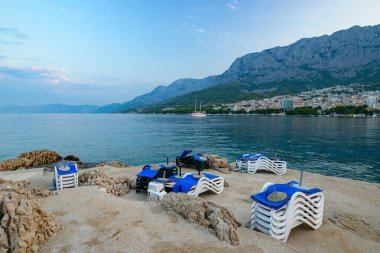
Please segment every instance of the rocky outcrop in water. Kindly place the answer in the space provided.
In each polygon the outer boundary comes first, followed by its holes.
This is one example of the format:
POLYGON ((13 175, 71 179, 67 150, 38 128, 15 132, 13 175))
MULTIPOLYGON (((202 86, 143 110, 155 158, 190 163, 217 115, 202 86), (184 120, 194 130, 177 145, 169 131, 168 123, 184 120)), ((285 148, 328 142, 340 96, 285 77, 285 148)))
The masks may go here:
POLYGON ((39 247, 55 234, 58 231, 63 227, 57 223, 54 215, 48 214, 34 199, 34 194, 26 188, 26 182, 17 182, 2 180, 0 178, 0 252, 38 252, 39 247))
POLYGON ((103 189, 108 193, 110 193, 116 196, 120 196, 124 195, 129 192, 132 187, 133 181, 127 177, 123 177, 117 178, 109 176, 100 171, 93 170, 91 171, 87 171, 80 174, 78 178, 79 182, 79 186, 97 186, 101 189, 103 189))
POLYGON ((34 151, 22 153, 15 159, 5 160, 7 161, 0 162, 0 171, 9 171, 16 170, 22 168, 27 168, 33 166, 49 164, 56 162, 62 159, 57 152, 48 150, 34 150, 34 151))
POLYGON ((219 157, 219 156, 211 154, 205 154, 204 156, 206 157, 210 165, 210 169, 214 169, 223 173, 230 174, 232 169, 231 170, 231 166, 229 164, 227 159, 219 157))
POLYGON ((76 156, 71 154, 72 155, 68 155, 64 157, 64 160, 69 161, 71 161, 80 162, 80 158, 76 156))
POLYGON ((100 163, 94 166, 95 167, 97 167, 110 166, 119 168, 130 167, 127 163, 125 163, 118 161, 113 161, 109 162, 106 162, 100 163))
POLYGON ((57 152, 49 150, 34 150, 34 151, 22 153, 18 156, 18 158, 23 159, 27 159, 28 161, 27 167, 33 166, 46 164, 50 164, 58 161, 62 159, 61 158, 57 152))
POLYGON ((237 232, 239 224, 230 210, 224 207, 222 207, 198 197, 194 197, 186 194, 177 194, 171 192, 163 198, 164 199, 160 202, 163 207, 170 212, 173 212, 180 215, 190 222, 201 225, 206 228, 220 240, 228 243, 232 245, 238 245, 240 240, 237 232))

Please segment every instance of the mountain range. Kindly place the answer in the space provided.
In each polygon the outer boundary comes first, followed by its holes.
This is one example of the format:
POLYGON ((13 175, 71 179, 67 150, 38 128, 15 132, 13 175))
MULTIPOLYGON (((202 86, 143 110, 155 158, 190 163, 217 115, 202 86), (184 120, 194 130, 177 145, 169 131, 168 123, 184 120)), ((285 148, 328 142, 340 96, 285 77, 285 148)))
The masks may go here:
MULTIPOLYGON (((137 97, 130 101, 106 105, 101 107, 85 105, 77 108, 67 106, 68 111, 64 111, 64 105, 58 105, 54 112, 60 111, 69 112, 94 112, 103 113, 132 111, 136 108, 160 109, 166 106, 192 106, 195 100, 201 100, 204 104, 223 103, 274 96, 274 95, 289 94, 311 89, 317 89, 325 87, 355 83, 371 84, 380 82, 380 25, 362 27, 356 26, 327 35, 318 37, 301 39, 292 44, 282 47, 276 47, 259 52, 245 55, 236 59, 224 73, 200 79, 185 78, 177 80, 167 86, 159 86, 150 92, 137 97)), ((25 110, 32 112, 33 110, 49 112, 48 108, 54 109, 52 104, 45 107, 34 106, 30 108, 24 107, 11 107, 1 108, 0 112, 20 111, 25 110)))
POLYGON ((306 90, 355 83, 371 84, 380 83, 380 25, 363 27, 355 26, 349 29, 336 32, 331 35, 302 39, 288 46, 269 49, 258 53, 252 53, 236 59, 224 73, 213 78, 213 83, 208 88, 170 99, 154 105, 153 109, 158 109, 170 106, 192 106, 195 100, 201 100, 203 104, 223 103, 268 97, 276 95, 291 94, 306 90))

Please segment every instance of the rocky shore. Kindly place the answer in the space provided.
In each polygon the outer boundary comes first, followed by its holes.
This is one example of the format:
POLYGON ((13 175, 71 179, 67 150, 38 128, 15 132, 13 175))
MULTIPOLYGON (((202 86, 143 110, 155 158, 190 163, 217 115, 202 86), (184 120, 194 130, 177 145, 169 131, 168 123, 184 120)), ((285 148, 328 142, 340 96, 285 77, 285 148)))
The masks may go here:
MULTIPOLYGON (((326 176, 310 173, 304 173, 304 183, 309 186, 314 186, 323 189, 325 197, 324 224, 317 230, 313 230, 306 226, 300 226, 292 230, 287 243, 283 243, 249 228, 250 214, 252 201, 249 195, 259 192, 263 184, 267 182, 284 183, 298 178, 299 171, 289 170, 285 176, 279 176, 269 173, 257 173, 253 175, 230 172, 231 166, 218 161, 228 170, 209 171, 224 177, 229 185, 222 194, 204 193, 197 198, 179 194, 168 194, 161 203, 149 201, 146 194, 133 191, 135 177, 142 167, 111 166, 105 163, 93 168, 80 170, 79 180, 81 185, 77 188, 67 189, 56 192, 46 191, 52 184, 53 173, 51 168, 44 168, 43 172, 38 169, 16 171, 28 181, 20 182, 0 181, 0 239, 0 252, 111 252, 226 252, 377 252, 380 246, 380 186, 376 184, 326 176)), ((15 178, 9 173, 0 171, 0 179, 15 178)), ((184 168, 183 172, 196 172, 192 169, 184 168)))
POLYGON ((34 150, 34 151, 22 153, 16 158, 0 162, 0 171, 10 171, 22 169, 25 169, 29 167, 40 165, 44 165, 53 163, 61 160, 62 158, 57 152, 48 150, 34 150))
POLYGON ((56 233, 63 228, 57 221, 54 215, 47 213, 37 201, 35 197, 40 196, 46 197, 52 195, 47 190, 39 189, 30 190, 26 188, 27 182, 20 181, 14 182, 0 179, 0 252, 38 252, 39 247, 43 244, 56 233))

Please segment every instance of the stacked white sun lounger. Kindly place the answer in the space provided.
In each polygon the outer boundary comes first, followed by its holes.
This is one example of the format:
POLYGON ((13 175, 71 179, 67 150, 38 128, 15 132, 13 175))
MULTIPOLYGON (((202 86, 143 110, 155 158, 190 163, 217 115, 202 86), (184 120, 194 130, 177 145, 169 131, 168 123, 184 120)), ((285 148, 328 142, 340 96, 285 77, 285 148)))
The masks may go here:
POLYGON ((236 160, 236 165, 237 171, 242 172, 247 172, 248 168, 248 160, 247 160, 240 159, 236 160))
POLYGON ((236 165, 237 171, 242 172, 247 172, 251 174, 255 173, 259 170, 269 171, 274 173, 278 175, 282 175, 286 173, 287 163, 284 161, 269 158, 260 154, 253 155, 249 154, 244 154, 242 157, 236 160, 236 165))
POLYGON ((301 191, 293 192, 292 196, 288 200, 285 205, 277 209, 277 208, 264 203, 258 203, 259 198, 253 196, 263 195, 263 192, 266 192, 269 187, 280 190, 282 189, 281 185, 275 185, 271 183, 265 184, 261 193, 251 196, 255 201, 252 206, 251 217, 251 228, 262 232, 284 242, 287 241, 291 229, 303 223, 307 224, 314 229, 318 229, 322 225, 324 202, 324 197, 320 189, 301 187, 297 182, 293 181, 288 183, 289 187, 300 187, 301 191))
POLYGON ((248 160, 247 165, 247 172, 251 174, 257 173, 256 172, 256 171, 261 170, 270 171, 278 175, 284 175, 286 172, 286 163, 285 161, 273 160, 266 157, 260 157, 255 160, 248 160))
POLYGON ((174 192, 184 192, 188 194, 193 196, 197 196, 202 193, 207 191, 211 191, 217 194, 220 194, 224 189, 224 178, 214 175, 206 173, 200 174, 203 176, 202 177, 198 179, 194 179, 194 174, 190 173, 186 173, 183 177, 184 178, 180 180, 176 183, 182 184, 184 183, 183 187, 184 186, 188 185, 188 189, 186 188, 181 188, 175 185, 173 189, 174 192))
POLYGON ((65 188, 76 187, 78 186, 78 171, 77 164, 68 164, 64 166, 60 166, 56 165, 54 167, 54 179, 55 187, 58 191, 65 188))

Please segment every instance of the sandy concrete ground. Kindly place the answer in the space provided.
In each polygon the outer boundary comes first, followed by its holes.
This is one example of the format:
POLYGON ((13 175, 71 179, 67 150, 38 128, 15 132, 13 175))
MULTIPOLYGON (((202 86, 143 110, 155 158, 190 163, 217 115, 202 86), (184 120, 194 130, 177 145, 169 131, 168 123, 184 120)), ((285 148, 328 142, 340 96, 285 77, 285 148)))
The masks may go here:
MULTIPOLYGON (((380 185, 346 179, 330 177, 309 173, 304 173, 304 185, 323 189, 325 198, 325 211, 323 225, 316 231, 304 225, 294 228, 290 234, 287 243, 283 243, 261 233, 249 229, 251 200, 249 195, 259 192, 265 182, 282 183, 298 179, 299 171, 289 170, 285 176, 279 176, 269 173, 244 174, 234 173, 227 175, 212 171, 207 171, 223 176, 230 185, 219 195, 204 193, 199 196, 230 209, 242 224, 238 231, 241 242, 239 246, 231 246, 219 241, 205 229, 198 225, 190 224, 180 217, 169 215, 156 203, 148 201, 146 194, 133 191, 120 198, 100 191, 95 187, 83 187, 61 190, 59 194, 40 200, 46 211, 55 213, 60 223, 64 225, 64 229, 58 233, 41 248, 41 252, 205 252, 379 252, 380 246, 380 185)), ((142 167, 116 168, 107 166, 99 169, 112 176, 128 176, 133 179, 142 167)), ((30 179, 30 187, 51 187, 52 173, 46 171, 40 179, 30 179)), ((193 170, 184 170, 184 172, 196 172, 193 170)))

